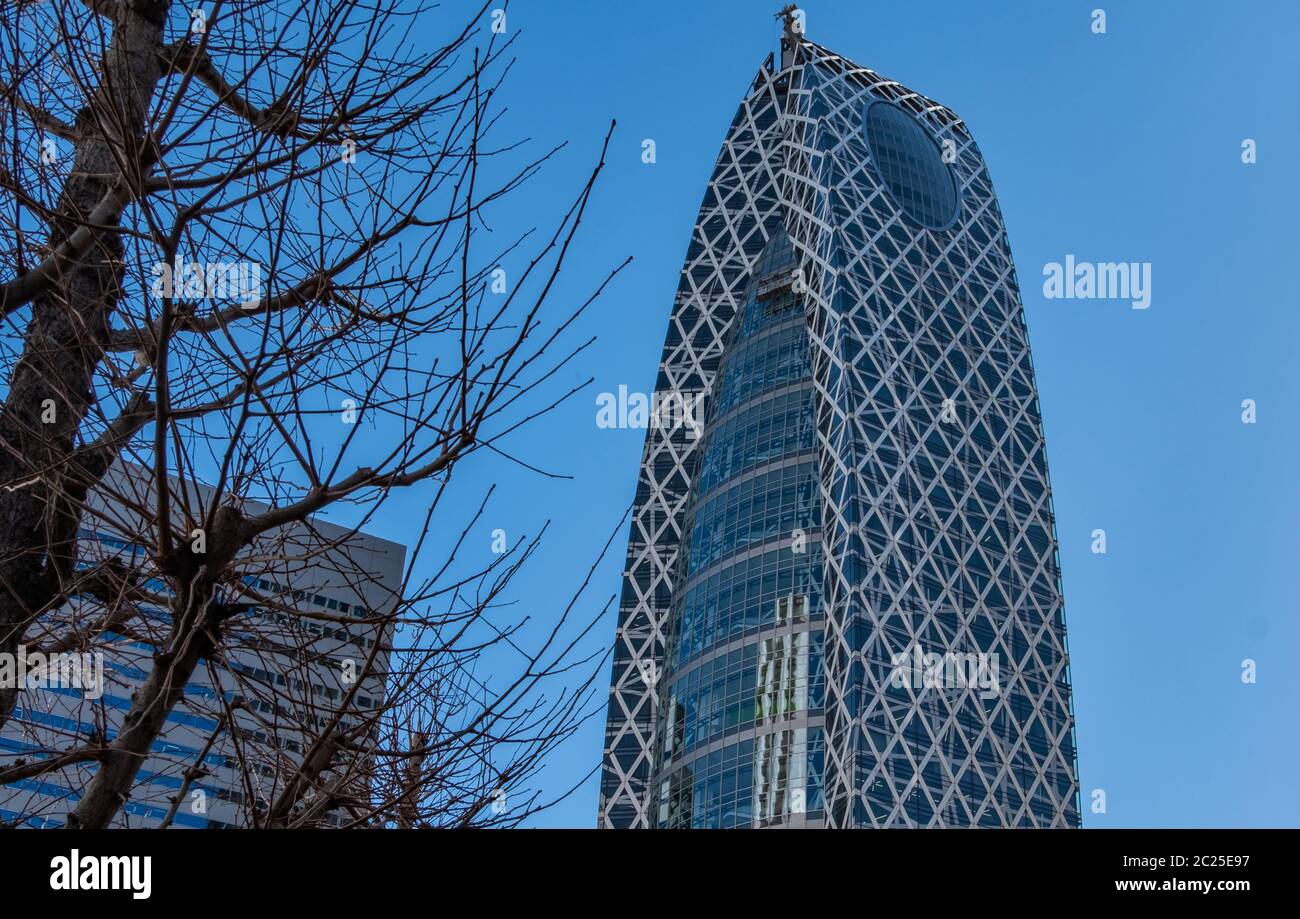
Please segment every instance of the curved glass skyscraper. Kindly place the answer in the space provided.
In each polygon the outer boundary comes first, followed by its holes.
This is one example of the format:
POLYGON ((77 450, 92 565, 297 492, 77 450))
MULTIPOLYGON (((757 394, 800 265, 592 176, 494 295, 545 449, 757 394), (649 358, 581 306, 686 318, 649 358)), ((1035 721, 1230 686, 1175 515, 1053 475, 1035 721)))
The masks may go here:
POLYGON ((654 826, 734 827, 790 818, 792 806, 805 815, 811 790, 815 812, 820 809, 821 706, 823 702, 820 509, 811 359, 804 301, 793 289, 796 266, 792 244, 782 228, 770 227, 767 242, 746 285, 707 401, 705 434, 686 506, 662 667, 665 694, 654 747, 654 826))
POLYGON ((661 401, 706 391, 704 432, 680 425, 651 427, 641 467, 614 656, 599 822, 605 827, 926 826, 1077 826, 1079 815, 1068 664, 1054 524, 1037 394, 1013 263, 988 171, 964 123, 949 109, 801 38, 789 22, 779 65, 769 57, 733 120, 695 225, 668 331, 656 389, 661 401))

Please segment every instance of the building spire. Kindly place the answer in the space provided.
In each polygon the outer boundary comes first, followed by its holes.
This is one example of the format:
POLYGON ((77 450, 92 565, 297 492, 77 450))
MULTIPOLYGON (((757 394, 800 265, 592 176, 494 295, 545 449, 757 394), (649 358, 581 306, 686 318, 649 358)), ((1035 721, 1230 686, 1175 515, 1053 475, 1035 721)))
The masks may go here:
POLYGON ((791 65, 793 61, 794 49, 802 39, 804 30, 805 18, 804 12, 795 3, 789 3, 776 13, 775 19, 783 22, 783 31, 781 39, 781 68, 785 69, 791 65))

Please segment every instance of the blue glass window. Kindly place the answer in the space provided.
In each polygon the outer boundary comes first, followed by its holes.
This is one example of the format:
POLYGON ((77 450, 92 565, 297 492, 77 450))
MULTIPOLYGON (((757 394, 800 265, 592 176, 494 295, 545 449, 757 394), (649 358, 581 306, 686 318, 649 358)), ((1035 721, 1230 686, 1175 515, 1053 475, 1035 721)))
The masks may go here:
POLYGON ((914 117, 898 106, 877 100, 867 106, 864 119, 866 137, 872 162, 898 206, 911 219, 929 229, 942 229, 951 225, 958 214, 958 199, 952 174, 933 139, 914 117))
POLYGON ((778 599, 790 597, 808 598, 798 608, 805 618, 821 616, 821 544, 813 541, 801 555, 786 549, 775 549, 728 566, 693 585, 675 607, 675 626, 666 658, 680 666, 719 643, 777 624, 778 599))
POLYGON ((719 560, 753 544, 790 535, 796 529, 807 531, 820 525, 820 507, 815 466, 809 462, 779 468, 753 477, 719 493, 697 508, 689 525, 689 541, 687 577, 719 560))
POLYGON ((753 404, 725 421, 707 435, 708 439, 698 477, 697 494, 704 495, 733 477, 768 462, 812 450, 814 445, 815 425, 813 405, 813 391, 810 386, 801 390, 783 393, 753 404))
POLYGON ((720 415, 772 388, 810 376, 810 356, 805 325, 801 312, 795 321, 757 339, 749 339, 737 345, 733 354, 729 354, 720 371, 717 393, 712 408, 714 414, 720 415))

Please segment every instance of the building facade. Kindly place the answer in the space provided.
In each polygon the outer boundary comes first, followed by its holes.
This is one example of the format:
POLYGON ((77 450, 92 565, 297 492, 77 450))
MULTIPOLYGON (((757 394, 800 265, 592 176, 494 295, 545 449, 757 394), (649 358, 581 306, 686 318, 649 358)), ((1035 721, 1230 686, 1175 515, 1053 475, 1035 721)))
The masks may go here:
MULTIPOLYGON (((375 665, 355 689, 354 710, 381 709, 389 642, 371 619, 392 610, 400 592, 406 549, 402 545, 320 521, 276 533, 274 552, 248 560, 242 596, 227 600, 252 604, 252 610, 239 616, 224 644, 226 658, 197 668, 138 775, 130 796, 113 821, 114 827, 245 828, 255 825, 254 812, 272 802, 302 761, 311 739, 309 728, 329 723, 356 682, 348 673, 367 673, 362 664, 374 654, 375 665), (186 783, 185 772, 196 765, 206 773, 186 783), (223 715, 233 720, 235 731, 221 722, 223 715)), ((13 717, 0 730, 0 768, 22 759, 45 757, 120 730, 135 691, 148 676, 156 649, 171 627, 166 607, 141 603, 138 618, 99 641, 98 676, 75 685, 39 678, 21 691, 13 717)), ((147 573, 147 550, 136 542, 146 530, 134 508, 149 507, 150 476, 129 467, 111 472, 101 493, 91 493, 78 540, 84 568, 110 558, 147 573)), ((0 787, 0 824, 40 828, 61 827, 93 777, 95 764, 81 763, 0 787)), ((103 612, 95 598, 80 596, 51 617, 46 634, 53 636, 69 624, 95 621, 103 612)), ((212 490, 192 482, 188 491, 203 502, 212 490)), ((347 817, 340 812, 324 814, 322 822, 338 825, 347 817)), ((165 597, 167 586, 155 577, 145 585, 165 597)), ((247 511, 266 509, 250 501, 247 511)))
POLYGON ((1012 256, 988 170, 964 122, 946 107, 804 39, 790 18, 778 60, 766 60, 732 122, 694 227, 669 324, 655 395, 707 392, 703 433, 678 425, 651 425, 640 470, 614 651, 598 824, 603 827, 1072 827, 1080 821, 1070 682, 1056 537, 1037 390, 1012 256))

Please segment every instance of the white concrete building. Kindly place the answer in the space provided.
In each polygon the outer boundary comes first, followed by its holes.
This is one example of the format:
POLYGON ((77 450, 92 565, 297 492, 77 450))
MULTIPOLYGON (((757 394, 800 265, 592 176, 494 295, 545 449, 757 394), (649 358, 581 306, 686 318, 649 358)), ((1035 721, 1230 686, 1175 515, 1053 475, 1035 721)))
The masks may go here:
MULTIPOLYGON (((275 548, 244 553, 246 596, 222 598, 229 603, 256 603, 254 610, 231 619, 225 661, 199 665, 140 772, 128 803, 115 820, 116 826, 155 827, 164 822, 189 768, 199 762, 208 773, 189 784, 170 825, 180 828, 252 827, 254 810, 273 799, 312 741, 311 730, 332 718, 355 685, 355 711, 381 707, 388 656, 378 616, 391 611, 399 597, 406 547, 318 520, 275 535, 275 548), (237 731, 217 727, 226 712, 231 712, 237 731), (373 675, 357 680, 370 660, 373 675)), ((110 739, 120 729, 135 690, 149 675, 156 643, 167 636, 171 621, 163 605, 148 605, 139 619, 101 643, 103 684, 95 687, 92 673, 83 685, 47 687, 38 674, 20 694, 14 717, 0 731, 0 767, 76 747, 105 732, 110 739)), ((140 507, 148 507, 148 479, 130 472, 113 478, 85 514, 79 547, 86 567, 112 555, 131 565, 145 565, 147 554, 135 535, 144 531, 130 495, 141 495, 140 507)), ((0 823, 39 827, 62 826, 98 767, 93 762, 70 766, 32 779, 0 787, 0 823)), ((51 619, 59 620, 46 637, 68 622, 88 622, 104 608, 93 598, 77 597, 51 619)), ((206 498, 212 489, 191 485, 191 497, 206 498)), ((146 585, 160 593, 167 587, 154 578, 146 585)), ((327 820, 341 822, 343 814, 332 811, 327 820)))

